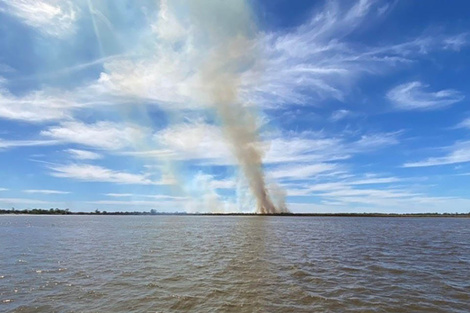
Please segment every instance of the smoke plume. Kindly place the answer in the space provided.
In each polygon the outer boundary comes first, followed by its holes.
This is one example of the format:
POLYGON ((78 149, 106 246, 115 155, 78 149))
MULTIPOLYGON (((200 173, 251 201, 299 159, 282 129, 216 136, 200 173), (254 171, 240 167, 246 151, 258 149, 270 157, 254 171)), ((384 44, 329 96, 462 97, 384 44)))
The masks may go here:
MULTIPOLYGON (((284 201, 284 192, 275 192, 274 200, 267 187, 263 167, 263 151, 255 105, 242 102, 242 92, 247 83, 245 76, 254 68, 259 69, 263 60, 258 41, 259 37, 248 0, 209 0, 199 1, 177 0, 167 1, 161 0, 156 20, 151 19, 148 37, 135 53, 141 57, 107 62, 106 73, 101 74, 100 81, 114 94, 135 98, 143 98, 154 101, 165 111, 171 126, 185 123, 186 118, 194 112, 200 116, 204 115, 212 126, 215 116, 225 141, 230 148, 257 204, 256 212, 264 214, 286 212, 284 201)), ((160 140, 154 142, 163 153, 158 154, 163 164, 169 164, 165 168, 174 178, 184 195, 192 198, 201 197, 208 206, 223 207, 223 201, 217 202, 218 193, 210 183, 201 183, 194 175, 190 177, 180 168, 182 163, 170 153, 166 153, 168 145, 160 140)), ((187 147, 187 154, 191 155, 191 147, 187 147)), ((253 81, 255 74, 251 74, 249 80, 253 81)), ((197 137, 191 145, 197 144, 197 137)), ((183 141, 182 146, 188 145, 183 141)))
MULTIPOLYGON (((201 71, 202 80, 209 97, 219 118, 224 134, 241 169, 247 180, 251 191, 256 200, 257 206, 256 212, 260 214, 267 214, 287 212, 284 197, 280 196, 279 206, 275 206, 269 193, 266 184, 262 161, 263 157, 263 151, 257 125, 257 121, 254 109, 241 103, 238 95, 241 75, 245 67, 256 62, 257 52, 250 37, 253 29, 242 23, 228 24, 228 27, 235 27, 226 32, 222 36, 212 29, 220 29, 215 27, 208 29, 210 38, 212 52, 208 54, 208 59, 203 64, 201 71)), ((249 20, 249 9, 245 6, 242 19, 249 20)))

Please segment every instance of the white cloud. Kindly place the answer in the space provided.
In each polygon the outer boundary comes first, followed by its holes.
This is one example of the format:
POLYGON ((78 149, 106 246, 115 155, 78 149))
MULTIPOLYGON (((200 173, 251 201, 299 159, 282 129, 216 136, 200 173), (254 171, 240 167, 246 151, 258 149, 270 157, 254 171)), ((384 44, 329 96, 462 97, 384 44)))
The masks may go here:
MULTIPOLYGON (((330 98, 343 99, 358 76, 365 74, 378 74, 394 69, 396 64, 407 64, 418 56, 436 49, 445 49, 444 40, 450 50, 465 45, 469 39, 463 34, 452 36, 436 35, 419 37, 408 42, 379 46, 364 47, 352 46, 346 37, 371 18, 380 17, 382 8, 374 1, 359 1, 352 5, 329 3, 323 10, 316 13, 308 22, 289 32, 257 33, 247 45, 246 50, 252 49, 260 57, 241 69, 240 100, 268 107, 300 103, 305 104, 316 104, 318 99, 330 98)), ((159 104, 164 110, 177 110, 183 108, 205 108, 212 103, 206 94, 201 71, 210 54, 210 48, 200 40, 208 26, 204 20, 193 21, 180 12, 173 2, 162 2, 157 20, 150 21, 149 30, 141 32, 140 44, 130 49, 132 53, 118 56, 106 57, 90 63, 103 62, 104 70, 98 79, 67 94, 62 92, 42 90, 23 96, 15 96, 4 90, 0 94, 0 117, 35 122, 70 119, 77 109, 87 107, 91 111, 90 104, 114 104, 138 100, 150 105, 159 104)), ((67 6, 68 2, 41 2, 21 0, 4 5, 8 8, 17 6, 27 8, 30 2, 33 11, 35 6, 60 7, 50 11, 65 12, 60 6, 67 6)), ((196 12, 214 11, 213 3, 207 3, 196 12)), ((235 2, 234 9, 246 4, 235 2)), ((334 119, 343 114, 338 111, 334 119)))
POLYGON ((470 129, 470 118, 467 118, 465 119, 459 123, 456 127, 459 128, 466 128, 470 129))
POLYGON ((109 193, 105 194, 105 196, 112 197, 130 197, 134 196, 134 194, 128 193, 109 193))
POLYGON ((398 144, 399 142, 397 137, 403 132, 401 130, 396 132, 384 133, 379 133, 362 135, 360 139, 349 144, 350 148, 349 149, 354 152, 364 152, 373 151, 381 148, 398 144))
POLYGON ((58 141, 54 140, 6 140, 0 139, 0 149, 13 148, 18 147, 22 147, 41 146, 54 145, 58 143, 58 141))
POLYGON ((22 204, 37 205, 49 203, 41 200, 32 199, 20 198, 0 198, 0 205, 3 205, 11 208, 13 205, 13 207, 18 204, 22 204))
POLYGON ((417 196, 418 194, 407 191, 389 189, 391 190, 383 189, 361 189, 345 188, 322 193, 322 197, 331 197, 344 202, 348 201, 366 203, 380 199, 386 199, 393 198, 402 199, 405 197, 417 196))
POLYGON ((189 212, 193 204, 192 202, 187 200, 181 199, 174 200, 103 200, 91 201, 85 202, 89 205, 93 205, 94 208, 98 206, 105 210, 111 207, 111 211, 116 211, 120 210, 129 211, 141 211, 155 209, 160 212, 189 212))
POLYGON ((116 171, 98 166, 86 164, 72 164, 68 165, 56 165, 50 166, 52 176, 56 177, 67 178, 91 182, 105 182, 121 184, 153 185, 157 185, 162 183, 153 181, 146 174, 136 174, 116 171))
POLYGON ((151 150, 127 151, 120 154, 152 159, 177 160, 196 160, 206 164, 233 165, 235 161, 227 145, 220 128, 212 125, 201 123, 181 123, 172 125, 154 134, 152 139, 152 143, 149 147, 157 147, 151 150))
POLYGON ((389 146, 395 145, 399 143, 397 138, 402 132, 380 133, 362 135, 359 139, 339 137, 334 137, 321 133, 311 133, 310 132, 297 134, 286 134, 282 137, 274 138, 269 142, 269 148, 266 154, 265 163, 308 162, 329 162, 348 159, 353 155, 374 151, 389 146))
POLYGON ((154 200, 130 200, 126 201, 112 200, 99 200, 97 201, 89 201, 88 203, 98 204, 117 205, 133 205, 137 206, 141 205, 146 206, 154 206, 158 205, 160 207, 168 204, 173 205, 176 203, 181 204, 182 202, 186 203, 186 200, 170 200, 166 201, 154 200))
POLYGON ((153 150, 149 150, 129 151, 125 151, 120 153, 120 155, 129 156, 141 157, 143 158, 158 159, 162 158, 169 159, 169 158, 174 159, 181 159, 179 158, 178 158, 174 151, 167 149, 155 149, 153 150))
POLYGON ((396 177, 376 177, 374 178, 366 178, 350 182, 348 182, 348 184, 353 185, 361 185, 380 184, 385 184, 397 182, 401 181, 402 180, 396 177))
POLYGON ((17 96, 13 95, 0 86, 0 118, 16 120, 20 120, 28 122, 37 123, 46 121, 70 119, 72 116, 72 111, 82 106, 69 99, 69 96, 58 90, 43 90, 37 91, 21 96, 17 96))
MULTIPOLYGON (((402 179, 395 177, 382 177, 375 175, 365 175, 365 177, 357 177, 354 175, 344 171, 335 171, 328 175, 329 180, 322 179, 320 176, 326 176, 324 175, 319 175, 312 177, 312 179, 303 180, 297 183, 291 183, 285 184, 288 189, 288 194, 291 196, 305 196, 320 195, 334 191, 345 191, 349 193, 354 190, 363 186, 364 185, 388 185, 402 181, 402 179)), ((331 200, 335 199, 328 199, 331 200)))
MULTIPOLYGON (((102 65, 106 62, 121 58, 124 55, 118 54, 114 54, 89 61, 75 64, 70 66, 60 68, 60 69, 48 72, 43 72, 35 73, 31 75, 23 76, 19 78, 15 79, 15 81, 43 80, 44 79, 59 79, 63 76, 71 75, 72 74, 98 65, 102 65)), ((83 96, 86 102, 87 97, 86 96, 89 89, 87 88, 83 88, 84 93, 80 93, 81 88, 80 88, 74 92, 75 94, 83 96)), ((0 73, 1 71, 1 63, 0 65, 0 73)), ((54 92, 57 93, 57 91, 54 92)))
MULTIPOLYGON (((158 150, 131 152, 132 155, 137 155, 151 157, 170 157, 176 159, 194 159, 205 160, 209 163, 214 164, 235 164, 235 160, 219 127, 202 123, 190 123, 188 124, 180 124, 171 126, 155 134, 155 140, 162 148, 158 150)), ((344 151, 338 151, 338 147, 343 145, 342 139, 336 138, 324 138, 324 136, 315 134, 310 134, 295 136, 281 134, 280 136, 274 136, 259 144, 265 149, 266 153, 264 163, 279 163, 286 162, 307 161, 324 159, 325 154, 330 160, 344 158, 344 151)))
POLYGON ((469 38, 469 33, 463 33, 461 34, 449 37, 444 40, 444 48, 447 49, 456 51, 460 51, 463 47, 468 45, 469 43, 468 36, 469 38))
MULTIPOLYGON (((467 42, 467 37, 460 34, 453 36, 434 34, 430 36, 421 36, 409 41, 381 46, 362 46, 352 45, 347 37, 371 19, 383 17, 383 7, 379 6, 377 1, 362 0, 351 4, 330 2, 307 22, 289 32, 282 31, 269 33, 259 32, 250 37, 251 41, 246 43, 245 54, 254 57, 240 69, 241 77, 239 88, 240 99, 246 103, 272 107, 294 104, 316 104, 318 100, 328 98, 343 99, 359 76, 367 74, 381 74, 395 69, 397 65, 408 65, 419 56, 433 50, 464 46, 467 42)), ((196 16, 190 19, 172 2, 163 1, 158 17, 150 26, 149 35, 142 37, 141 45, 134 49, 139 53, 130 57, 125 56, 105 62, 103 72, 98 80, 89 87, 89 91, 101 97, 115 96, 156 103, 166 110, 175 110, 183 108, 205 108, 212 103, 207 96, 202 72, 209 62, 212 50, 218 48, 207 43, 208 34, 221 37, 230 36, 230 29, 225 33, 216 27, 210 28, 213 19, 200 12, 212 12, 216 6, 213 2, 203 3, 193 12, 196 16)), ((237 9, 246 4, 243 0, 229 4, 237 9)), ((231 18, 224 21, 221 17, 217 22, 230 24, 231 18)), ((243 14, 236 19, 244 19, 243 14)))
POLYGON ((461 101, 465 98, 461 92, 451 89, 446 89, 434 92, 425 90, 429 86, 417 81, 402 84, 390 90, 387 94, 388 99, 393 103, 396 109, 403 110, 432 110, 446 107, 461 101))
POLYGON ((217 194, 209 194, 207 193, 198 195, 200 198, 174 197, 159 195, 154 196, 152 200, 140 200, 136 199, 128 200, 112 200, 108 199, 95 201, 90 201, 86 203, 97 205, 112 205, 115 211, 118 207, 123 207, 127 211, 135 209, 141 211, 143 207, 154 209, 165 212, 173 212, 177 211, 182 212, 216 212, 220 213, 225 212, 238 212, 236 205, 232 202, 225 200, 220 200, 217 194))
POLYGON ((470 205, 470 199, 445 197, 431 197, 423 196, 409 197, 402 199, 395 199, 389 198, 385 201, 378 196, 373 198, 365 197, 359 197, 336 201, 332 200, 321 201, 321 203, 290 203, 289 208, 294 212, 330 213, 355 213, 359 212, 380 213, 428 213, 460 212, 462 213, 467 212, 470 205), (445 208, 452 208, 451 210, 445 208))
POLYGON ((69 194, 71 193, 67 191, 53 190, 23 190, 24 193, 29 193, 46 194, 50 195, 53 194, 69 194))
POLYGON ((155 134, 155 141, 162 146, 164 150, 170 150, 174 154, 176 158, 185 159, 203 159, 212 160, 226 164, 226 163, 233 164, 235 162, 220 128, 216 126, 200 123, 192 123, 188 124, 180 124, 169 127, 155 134))
POLYGON ((182 200, 189 199, 186 197, 176 196, 157 194, 150 194, 152 195, 144 194, 124 193, 108 193, 103 195, 116 198, 152 198, 156 200, 182 200))
POLYGON ((0 11, 6 12, 17 17, 26 24, 38 30, 44 34, 56 37, 62 37, 73 32, 78 13, 78 8, 74 5, 72 1, 59 0, 0 0, 0 11))
POLYGON ((171 42, 175 42, 179 41, 184 40, 184 37, 188 35, 189 30, 182 25, 181 24, 173 13, 169 8, 167 0, 161 0, 160 5, 158 17, 157 19, 151 26, 152 31, 160 38, 167 41, 171 42))
POLYGON ((245 73, 242 93, 245 100, 270 106, 287 105, 294 103, 305 104, 317 104, 319 99, 332 98, 343 100, 351 87, 362 74, 382 74, 394 70, 399 66, 408 65, 422 55, 435 50, 450 48, 452 41, 461 46, 468 44, 468 38, 459 34, 455 36, 436 34, 429 36, 421 36, 405 42, 380 46, 354 46, 346 39, 349 35, 374 18, 382 16, 377 5, 378 1, 359 1, 348 8, 329 1, 326 8, 313 16, 310 21, 287 33, 269 33, 260 39, 259 47, 266 54, 258 67, 254 67, 245 73))
POLYGON ((322 134, 308 133, 301 134, 290 134, 273 138, 269 143, 269 150, 266 152, 265 163, 305 162, 319 161, 318 162, 328 160, 332 161, 350 158, 347 152, 343 150, 344 144, 341 138, 327 137, 322 134))
POLYGON ((443 165, 461 163, 470 162, 470 141, 462 141, 454 144, 453 146, 445 148, 448 152, 447 155, 439 157, 431 157, 427 159, 422 161, 405 163, 402 167, 425 167, 443 165))
POLYGON ((192 202, 187 200, 181 199, 153 200, 140 200, 118 201, 108 200, 86 201, 81 202, 77 201, 70 202, 56 201, 47 201, 35 199, 23 198, 0 198, 0 208, 5 209, 10 209, 13 207, 17 209, 46 208, 68 208, 73 211, 89 212, 97 209, 102 210, 106 210, 110 212, 115 211, 150 211, 150 209, 156 209, 161 212, 177 212, 186 211, 193 206, 192 202))
POLYGON ((216 189, 233 189, 236 187, 236 183, 234 179, 214 180, 216 179, 212 180, 210 184, 211 188, 216 189))
POLYGON ((91 124, 87 124, 77 121, 61 122, 60 125, 50 127, 45 130, 41 131, 41 135, 45 137, 49 137, 55 140, 62 142, 79 144, 101 149, 116 150, 132 146, 139 143, 143 140, 144 134, 143 129, 136 125, 128 124, 122 124, 105 121, 101 121, 91 124))
POLYGON ((92 160, 101 159, 103 156, 100 154, 90 151, 74 149, 68 149, 64 151, 70 154, 72 158, 80 160, 92 160))
MULTIPOLYGON (((138 56, 124 57, 105 62, 104 69, 96 83, 90 85, 90 90, 102 97, 116 96, 122 98, 137 99, 158 104, 166 110, 172 110, 190 107, 200 108, 207 105, 203 90, 204 86, 200 77, 201 61, 207 57, 209 48, 200 46, 200 42, 196 38, 201 31, 200 27, 190 24, 184 12, 176 12, 178 5, 173 2, 161 1, 158 18, 149 25, 149 30, 142 32, 141 45, 135 48, 138 56), (148 36, 142 36, 145 32, 148 36)), ((214 2, 202 2, 194 10, 190 10, 191 14, 213 8, 214 2)), ((188 2, 188 6, 193 6, 192 2, 188 2)))
POLYGON ((334 122, 342 120, 353 115, 353 114, 351 111, 342 109, 341 110, 337 110, 332 113, 330 117, 330 120, 334 121, 334 122))
POLYGON ((10 189, 4 188, 0 188, 0 191, 7 191, 10 189))
MULTIPOLYGON (((266 138, 258 144, 265 152, 263 163, 270 165, 292 163, 317 164, 338 161, 348 159, 353 155, 375 151, 393 145, 399 144, 398 138, 401 132, 366 134, 358 138, 336 137, 320 132, 308 132, 300 133, 288 132, 286 133, 267 134, 266 138)), ((183 123, 170 126, 156 133, 154 139, 158 149, 122 152, 121 154, 147 158, 157 158, 175 160, 197 160, 202 165, 235 165, 236 161, 233 156, 220 128, 215 126, 202 123, 183 123)))
MULTIPOLYGON (((453 36, 436 35, 419 37, 408 42, 379 46, 364 47, 352 46, 347 39, 348 35, 355 31, 370 18, 380 18, 382 9, 376 1, 364 0, 351 4, 328 2, 327 6, 313 16, 308 22, 289 32, 256 33, 247 45, 248 50, 253 49, 260 57, 241 69, 240 100, 265 106, 275 106, 299 103, 306 104, 315 104, 318 99, 331 98, 343 99, 358 76, 365 74, 379 74, 393 69, 396 64, 407 64, 418 56, 436 49, 457 49, 469 42, 466 33, 453 36)), ((68 93, 51 90, 41 90, 22 96, 13 95, 4 89, 0 93, 0 117, 36 122, 71 119, 76 110, 96 104, 103 105, 139 100, 149 105, 156 103, 166 110, 174 110, 184 108, 205 108, 211 102, 204 91, 206 87, 201 77, 201 70, 210 54, 210 47, 206 46, 200 38, 208 26, 200 15, 195 22, 180 12, 173 2, 162 2, 157 20, 150 22, 148 32, 142 30, 140 44, 132 48, 130 54, 102 58, 89 64, 103 63, 104 70, 97 80, 68 93)), ((76 11, 69 1, 43 1, 19 0, 15 1, 3 1, 3 10, 15 10, 40 20, 49 15, 53 20, 69 11, 76 11)), ((213 3, 208 3, 197 9, 198 13, 214 10, 213 3)), ((44 22, 46 30, 57 31, 61 27, 53 27, 44 22)), ((345 113, 338 111, 332 119, 337 119, 345 113)), ((246 3, 236 2, 233 6, 238 9, 246 3)), ((68 20, 62 17, 57 20, 68 20)))
MULTIPOLYGON (((398 188, 392 185, 386 187, 374 188, 370 186, 367 188, 362 188, 363 185, 388 184, 401 180, 393 177, 384 177, 366 182, 359 180, 325 183, 309 184, 304 188, 297 188, 289 189, 289 194, 295 196, 314 196, 319 199, 322 204, 318 209, 323 208, 324 212, 345 212, 350 211, 357 212, 358 208, 362 212, 439 212, 446 211, 445 207, 448 207, 449 203, 458 203, 455 210, 464 212, 465 208, 460 204, 465 203, 469 203, 469 199, 442 197, 431 197, 415 191, 409 187, 405 187, 398 188), (336 208, 331 206, 339 206, 336 208)), ((293 204, 294 209, 297 206, 293 204)))
POLYGON ((325 172, 330 172, 337 169, 339 167, 335 164, 323 163, 317 164, 307 164, 309 165, 302 164, 298 164, 282 166, 276 168, 268 172, 269 175, 277 179, 298 180, 304 180, 325 172))

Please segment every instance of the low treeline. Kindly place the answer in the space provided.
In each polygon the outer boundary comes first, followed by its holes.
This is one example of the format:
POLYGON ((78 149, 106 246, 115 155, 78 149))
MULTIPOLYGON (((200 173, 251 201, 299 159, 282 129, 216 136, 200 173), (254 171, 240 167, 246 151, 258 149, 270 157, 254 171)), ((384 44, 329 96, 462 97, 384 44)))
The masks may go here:
MULTIPOLYGON (((46 215, 166 215, 211 216, 260 216, 255 213, 197 213, 175 212, 159 212, 153 209, 149 211, 121 211, 117 212, 115 211, 109 212, 96 210, 92 212, 72 212, 68 209, 51 208, 49 209, 31 209, 17 210, 13 208, 11 209, 0 209, 0 214, 23 214, 46 215)), ((291 213, 269 214, 272 216, 291 216, 300 217, 304 216, 317 217, 470 217, 470 212, 468 213, 389 213, 291 213)))
POLYGON ((0 214, 46 214, 51 215, 51 214, 55 215, 59 215, 74 214, 68 210, 70 209, 60 209, 56 208, 46 209, 36 209, 38 208, 32 209, 17 210, 13 208, 9 210, 2 209, 0 210, 0 214))
POLYGON ((17 210, 13 208, 8 210, 0 209, 0 214, 26 214, 49 215, 185 215, 188 213, 180 212, 171 213, 159 212, 155 210, 145 211, 115 211, 109 212, 96 210, 92 212, 73 212, 68 209, 50 208, 52 209, 37 209, 39 208, 31 209, 17 210))

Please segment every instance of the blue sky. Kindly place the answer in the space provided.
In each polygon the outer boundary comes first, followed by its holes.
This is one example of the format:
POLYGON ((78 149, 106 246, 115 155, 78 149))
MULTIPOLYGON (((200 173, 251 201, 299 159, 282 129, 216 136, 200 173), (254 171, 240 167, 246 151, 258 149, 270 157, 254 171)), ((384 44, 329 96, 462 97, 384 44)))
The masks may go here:
POLYGON ((288 208, 294 212, 470 212, 470 112, 468 101, 470 25, 468 1, 286 1, 282 0, 262 1, 106 1, 0 0, 0 208, 69 208, 74 211, 121 210, 212 212, 254 211, 254 200, 243 171, 239 166, 215 101, 209 91, 225 73, 217 67, 221 58, 235 60, 229 69, 236 79, 236 102, 254 122, 263 159, 267 188, 274 198, 285 195, 288 208))

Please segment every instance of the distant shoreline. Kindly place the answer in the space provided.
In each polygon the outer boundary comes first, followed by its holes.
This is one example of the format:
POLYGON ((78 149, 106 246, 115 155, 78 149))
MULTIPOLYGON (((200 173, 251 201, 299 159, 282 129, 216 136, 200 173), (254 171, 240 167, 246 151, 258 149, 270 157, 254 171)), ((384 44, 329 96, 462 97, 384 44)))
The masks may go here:
POLYGON ((68 210, 53 209, 47 210, 42 209, 24 210, 0 210, 0 215, 84 215, 117 216, 243 216, 266 217, 272 216, 289 217, 447 217, 470 218, 470 213, 290 213, 268 214, 244 213, 208 213, 162 212, 150 211, 152 212, 139 212, 135 211, 131 212, 108 212, 104 211, 86 212, 72 212, 68 210))

